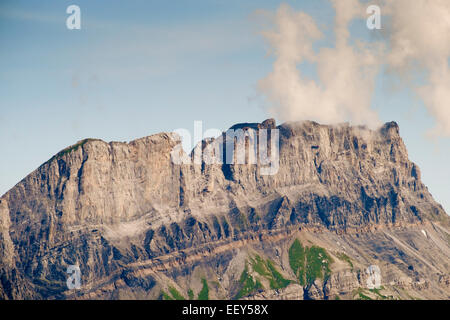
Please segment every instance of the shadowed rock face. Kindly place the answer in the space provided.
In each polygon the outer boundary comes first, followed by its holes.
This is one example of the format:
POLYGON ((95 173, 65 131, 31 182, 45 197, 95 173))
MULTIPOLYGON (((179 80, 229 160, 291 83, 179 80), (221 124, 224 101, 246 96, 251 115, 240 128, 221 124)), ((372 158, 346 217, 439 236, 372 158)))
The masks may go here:
MULTIPOLYGON (((261 164, 226 165, 201 163, 189 165, 177 165, 172 162, 171 153, 180 140, 176 135, 163 133, 125 143, 111 142, 89 139, 63 150, 20 182, 0 199, 0 299, 59 298, 158 298, 170 285, 185 293, 191 288, 201 287, 201 279, 206 278, 214 284, 210 291, 213 298, 233 298, 239 290, 239 278, 249 258, 257 254, 272 260, 282 274, 288 279, 296 280, 285 254, 296 237, 324 246, 332 255, 343 249, 360 269, 340 269, 338 261, 333 264, 331 276, 302 287, 303 292, 298 293, 299 285, 293 283, 282 291, 281 298, 329 298, 335 295, 348 295, 363 284, 365 266, 375 262, 382 264, 394 296, 409 298, 400 290, 408 290, 418 297, 448 298, 449 242, 448 217, 440 205, 436 203, 420 179, 420 169, 410 161, 396 122, 388 123, 376 131, 347 125, 327 126, 307 121, 278 125, 280 140, 279 171, 274 175, 260 175, 261 164), (67 290, 67 265, 80 265, 83 287, 79 290, 67 290)), ((259 124, 237 124, 232 129, 256 130, 276 128, 273 119, 259 124)), ((247 298, 276 298, 280 293, 263 285, 263 289, 247 298)), ((220 143, 218 139, 200 145, 220 143)))

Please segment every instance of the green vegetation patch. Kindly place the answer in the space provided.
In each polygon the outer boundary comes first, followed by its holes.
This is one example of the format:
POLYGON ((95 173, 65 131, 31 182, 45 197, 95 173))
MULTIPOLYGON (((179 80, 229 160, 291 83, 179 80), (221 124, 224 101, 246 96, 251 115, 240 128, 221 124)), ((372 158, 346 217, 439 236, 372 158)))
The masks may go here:
POLYGON ((270 275, 270 273, 267 268, 266 265, 265 261, 258 255, 256 255, 254 259, 251 259, 252 266, 253 270, 259 274, 264 277, 269 277, 270 275))
POLYGON ((372 300, 371 298, 367 296, 362 293, 359 293, 359 299, 357 300, 372 300))
POLYGON ((169 294, 162 290, 161 293, 162 299, 165 300, 173 300, 173 299, 169 294))
POLYGON ((279 289, 287 287, 292 281, 285 279, 275 267, 274 264, 271 260, 264 261, 259 255, 256 255, 254 259, 251 259, 252 267, 255 272, 269 280, 271 289, 279 289))
POLYGON ((294 243, 292 245, 289 250, 289 261, 291 268, 296 276, 299 280, 300 283, 303 287, 305 284, 305 250, 301 243, 298 239, 295 239, 294 243))
POLYGON ((81 147, 85 145, 90 139, 84 139, 73 145, 68 147, 65 149, 56 154, 51 160, 56 158, 60 158, 65 155, 77 150, 81 147))
POLYGON ((189 288, 188 293, 189 300, 194 300, 194 293, 192 289, 190 289, 189 288))
POLYGON ((202 278, 203 287, 202 288, 198 295, 198 300, 209 300, 209 290, 208 285, 206 279, 202 278))
POLYGON ((380 290, 384 290, 384 288, 382 285, 381 287, 377 289, 378 288, 369 289, 370 292, 374 293, 382 300, 390 299, 390 297, 386 296, 382 294, 381 294, 380 290))
POLYGON ((306 270, 306 283, 311 284, 317 279, 327 279, 331 273, 330 266, 332 262, 332 258, 328 255, 325 249, 317 246, 313 246, 306 250, 306 257, 307 261, 306 270))
POLYGON ((187 300, 173 287, 169 287, 169 293, 171 294, 165 293, 167 292, 161 291, 161 293, 162 295, 164 300, 187 300))
POLYGON ((353 294, 354 299, 361 300, 392 300, 396 299, 392 296, 387 296, 383 295, 380 291, 386 289, 382 286, 379 288, 369 289, 359 288, 354 290, 352 294, 353 294), (368 296, 368 292, 369 292, 376 295, 375 297, 370 297, 368 296))
POLYGON ((353 291, 353 295, 354 299, 359 300, 373 300, 373 299, 365 294, 364 289, 360 287, 361 288, 358 288, 353 291))
POLYGON ((239 282, 241 286, 241 288, 237 295, 236 295, 235 299, 239 299, 257 291, 258 290, 263 288, 262 284, 256 279, 256 282, 255 280, 248 272, 248 267, 246 266, 241 275, 239 282))
POLYGON ((291 282, 291 281, 284 278, 278 271, 273 264, 274 263, 270 260, 267 261, 267 266, 272 274, 272 278, 270 280, 270 285, 272 289, 279 289, 287 287, 291 282))
POLYGON ((325 249, 314 245, 310 247, 303 247, 300 241, 296 239, 289 249, 289 259, 290 265, 294 273, 297 277, 301 285, 311 285, 317 279, 327 280, 331 273, 330 267, 334 260, 328 254, 325 249))

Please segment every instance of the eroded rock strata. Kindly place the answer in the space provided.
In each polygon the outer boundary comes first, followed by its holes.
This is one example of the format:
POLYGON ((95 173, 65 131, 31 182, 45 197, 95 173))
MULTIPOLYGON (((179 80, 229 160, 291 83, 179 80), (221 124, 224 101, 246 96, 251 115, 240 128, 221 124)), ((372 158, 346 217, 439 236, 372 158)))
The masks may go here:
MULTIPOLYGON (((376 131, 347 125, 327 126, 311 122, 286 123, 276 127, 272 119, 259 124, 239 124, 231 128, 244 130, 279 129, 279 169, 276 175, 260 175, 261 164, 208 164, 204 162, 178 165, 172 161, 171 154, 180 141, 175 134, 162 133, 125 143, 87 139, 60 152, 20 182, 0 199, 0 299, 170 299, 175 298, 244 299, 450 299, 450 247, 449 218, 421 181, 419 167, 410 161, 396 122, 388 123, 376 131), (70 291, 66 285, 68 265, 80 265, 82 287, 70 291), (369 289, 367 267, 377 265, 381 272, 381 288, 369 289)), ((217 142, 222 148, 221 139, 209 139, 200 144, 198 149, 217 142)))

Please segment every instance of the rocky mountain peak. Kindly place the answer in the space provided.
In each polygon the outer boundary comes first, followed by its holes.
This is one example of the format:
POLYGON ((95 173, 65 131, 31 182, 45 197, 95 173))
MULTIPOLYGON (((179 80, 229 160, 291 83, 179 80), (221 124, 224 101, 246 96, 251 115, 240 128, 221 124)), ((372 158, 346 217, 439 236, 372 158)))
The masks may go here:
MULTIPOLYGON (((2 250, 0 254, 3 270, 19 289, 9 291, 3 283, 3 296, 51 295, 37 279, 58 279, 64 275, 64 266, 71 263, 81 263, 91 282, 123 271, 122 265, 165 256, 177 256, 183 250, 195 250, 206 245, 213 247, 226 243, 232 247, 249 239, 288 232, 304 228, 315 228, 340 234, 348 234, 387 227, 404 227, 427 223, 448 224, 448 216, 420 180, 420 169, 409 159, 396 122, 385 123, 378 131, 346 124, 329 126, 310 121, 290 122, 276 126, 275 120, 269 119, 261 123, 234 124, 230 129, 279 129, 279 168, 274 175, 261 175, 262 163, 208 164, 203 157, 200 163, 177 164, 172 161, 171 151, 182 142, 174 133, 162 133, 125 143, 86 139, 61 151, 0 198, 0 233, 2 250)), ((204 144, 214 144, 218 139, 210 139, 204 144)))

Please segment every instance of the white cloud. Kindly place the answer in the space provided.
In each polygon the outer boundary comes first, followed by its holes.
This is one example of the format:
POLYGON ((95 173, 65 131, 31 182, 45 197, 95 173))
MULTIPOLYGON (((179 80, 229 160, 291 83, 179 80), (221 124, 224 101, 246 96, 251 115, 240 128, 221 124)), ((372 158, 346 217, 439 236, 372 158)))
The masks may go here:
POLYGON ((432 134, 450 137, 450 0, 381 0, 381 12, 383 19, 389 16, 391 23, 383 25, 386 36, 385 41, 367 43, 362 41, 350 41, 349 25, 354 19, 367 18, 366 9, 368 4, 355 0, 330 0, 336 11, 334 24, 335 42, 333 48, 322 48, 315 53, 312 46, 323 36, 314 19, 305 13, 295 11, 285 3, 271 17, 272 29, 261 33, 271 47, 275 58, 272 72, 259 82, 259 89, 271 107, 270 111, 282 120, 299 120, 308 119, 328 123, 347 121, 374 126, 379 124, 378 115, 370 108, 375 86, 375 78, 382 65, 386 65, 401 80, 414 78, 414 72, 419 71, 426 75, 426 82, 416 86, 415 90, 437 123, 432 134), (317 66, 318 80, 308 78, 297 69, 302 62, 313 63, 317 66))
POLYGON ((262 33, 273 49, 276 59, 271 73, 259 82, 259 89, 266 97, 271 105, 275 107, 270 110, 282 120, 307 119, 328 123, 340 122, 348 120, 359 123, 375 126, 379 124, 378 116, 370 107, 371 96, 374 90, 374 80, 380 66, 379 55, 381 50, 380 46, 359 42, 355 45, 350 45, 348 26, 353 19, 362 15, 365 11, 357 0, 332 1, 336 11, 335 27, 336 41, 334 48, 323 48, 314 53, 313 46, 314 42, 320 39, 322 35, 313 18, 302 12, 296 12, 288 5, 282 4, 273 17, 273 29, 262 33), (300 73, 297 66, 304 61, 316 63, 319 82, 309 79, 300 73))
POLYGON ((436 125, 431 132, 433 135, 450 136, 450 71, 449 67, 450 49, 450 0, 417 0, 413 1, 403 0, 386 0, 382 8, 383 12, 391 16, 391 24, 387 33, 391 49, 387 56, 387 62, 392 70, 403 75, 409 75, 417 71, 423 71, 426 75, 427 84, 416 87, 416 91, 423 100, 429 112, 435 119, 436 125))

